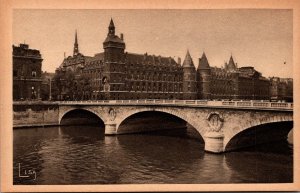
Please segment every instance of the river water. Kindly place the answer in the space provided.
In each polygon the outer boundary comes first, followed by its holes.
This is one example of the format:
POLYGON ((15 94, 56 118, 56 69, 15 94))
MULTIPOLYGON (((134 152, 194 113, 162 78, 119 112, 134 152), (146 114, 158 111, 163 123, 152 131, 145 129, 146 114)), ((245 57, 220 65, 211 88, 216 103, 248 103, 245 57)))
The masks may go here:
POLYGON ((13 131, 14 138, 13 151, 14 184, 131 184, 140 184, 177 183, 182 184, 225 183, 278 183, 293 182, 293 147, 286 142, 279 142, 268 145, 254 147, 235 152, 230 152, 222 154, 213 154, 204 152, 204 145, 200 140, 188 138, 183 136, 173 136, 153 134, 137 134, 113 136, 104 136, 103 129, 93 126, 77 126, 17 129, 13 131))

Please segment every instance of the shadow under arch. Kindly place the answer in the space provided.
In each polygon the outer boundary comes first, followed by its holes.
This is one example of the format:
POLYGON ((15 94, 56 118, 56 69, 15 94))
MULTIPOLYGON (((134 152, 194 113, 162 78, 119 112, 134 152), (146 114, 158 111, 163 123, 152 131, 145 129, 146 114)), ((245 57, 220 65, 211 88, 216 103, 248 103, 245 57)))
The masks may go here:
POLYGON ((64 114, 59 121, 60 125, 99 125, 99 126, 104 128, 105 127, 103 119, 102 119, 96 114, 95 113, 85 109, 72 109, 64 114))
POLYGON ((263 123, 265 124, 258 125, 244 129, 243 131, 239 132, 232 137, 225 146, 225 151, 232 151, 238 149, 249 147, 261 144, 277 141, 286 140, 288 136, 288 134, 293 127, 293 121, 278 121, 280 122, 263 123))
POLYGON ((133 113, 129 115, 121 121, 117 128, 117 134, 143 133, 149 133, 155 131, 155 134, 173 136, 184 136, 190 138, 194 138, 199 140, 204 143, 203 137, 202 137, 201 133, 185 120, 178 116, 168 112, 161 111, 156 109, 157 110, 145 110, 133 113))

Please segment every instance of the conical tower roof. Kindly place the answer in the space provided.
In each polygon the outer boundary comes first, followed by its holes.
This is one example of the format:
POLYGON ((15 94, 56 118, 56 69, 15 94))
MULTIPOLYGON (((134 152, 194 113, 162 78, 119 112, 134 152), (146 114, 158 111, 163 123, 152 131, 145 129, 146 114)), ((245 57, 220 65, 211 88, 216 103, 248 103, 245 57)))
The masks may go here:
POLYGON ((192 59, 190 55, 189 51, 188 49, 183 63, 183 67, 195 67, 192 59))
POLYGON ((228 67, 229 70, 233 70, 237 68, 236 67, 232 56, 232 54, 229 60, 228 67))
POLYGON ((207 58, 205 54, 205 53, 204 51, 199 61, 198 69, 210 69, 210 66, 208 62, 207 58))

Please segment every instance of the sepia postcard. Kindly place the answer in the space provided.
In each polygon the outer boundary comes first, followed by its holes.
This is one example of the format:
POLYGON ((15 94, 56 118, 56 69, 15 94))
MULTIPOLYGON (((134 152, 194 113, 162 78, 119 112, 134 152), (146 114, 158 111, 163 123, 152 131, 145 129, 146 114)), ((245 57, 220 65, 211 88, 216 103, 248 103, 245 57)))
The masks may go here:
POLYGON ((0 40, 2 69, 0 78, 1 170, 1 192, 50 192, 177 191, 300 191, 299 176, 299 104, 297 97, 299 90, 300 4, 297 0, 278 1, 274 0, 256 1, 252 0, 178 1, 120 1, 108 0, 100 1, 12 0, 0 0, 1 20, 0 40))

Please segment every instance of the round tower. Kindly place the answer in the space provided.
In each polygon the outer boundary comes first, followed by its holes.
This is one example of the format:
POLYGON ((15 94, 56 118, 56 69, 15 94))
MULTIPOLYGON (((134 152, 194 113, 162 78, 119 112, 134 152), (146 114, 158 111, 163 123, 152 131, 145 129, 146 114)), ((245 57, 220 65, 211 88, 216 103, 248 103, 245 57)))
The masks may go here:
POLYGON ((190 54, 188 50, 182 67, 183 69, 183 99, 187 100, 191 100, 190 99, 194 100, 197 98, 196 75, 196 70, 190 54))
POLYGON ((210 99, 211 97, 210 89, 211 75, 211 69, 208 62, 207 58, 204 52, 203 53, 201 58, 199 58, 199 64, 197 70, 198 91, 198 98, 201 99, 210 99))

